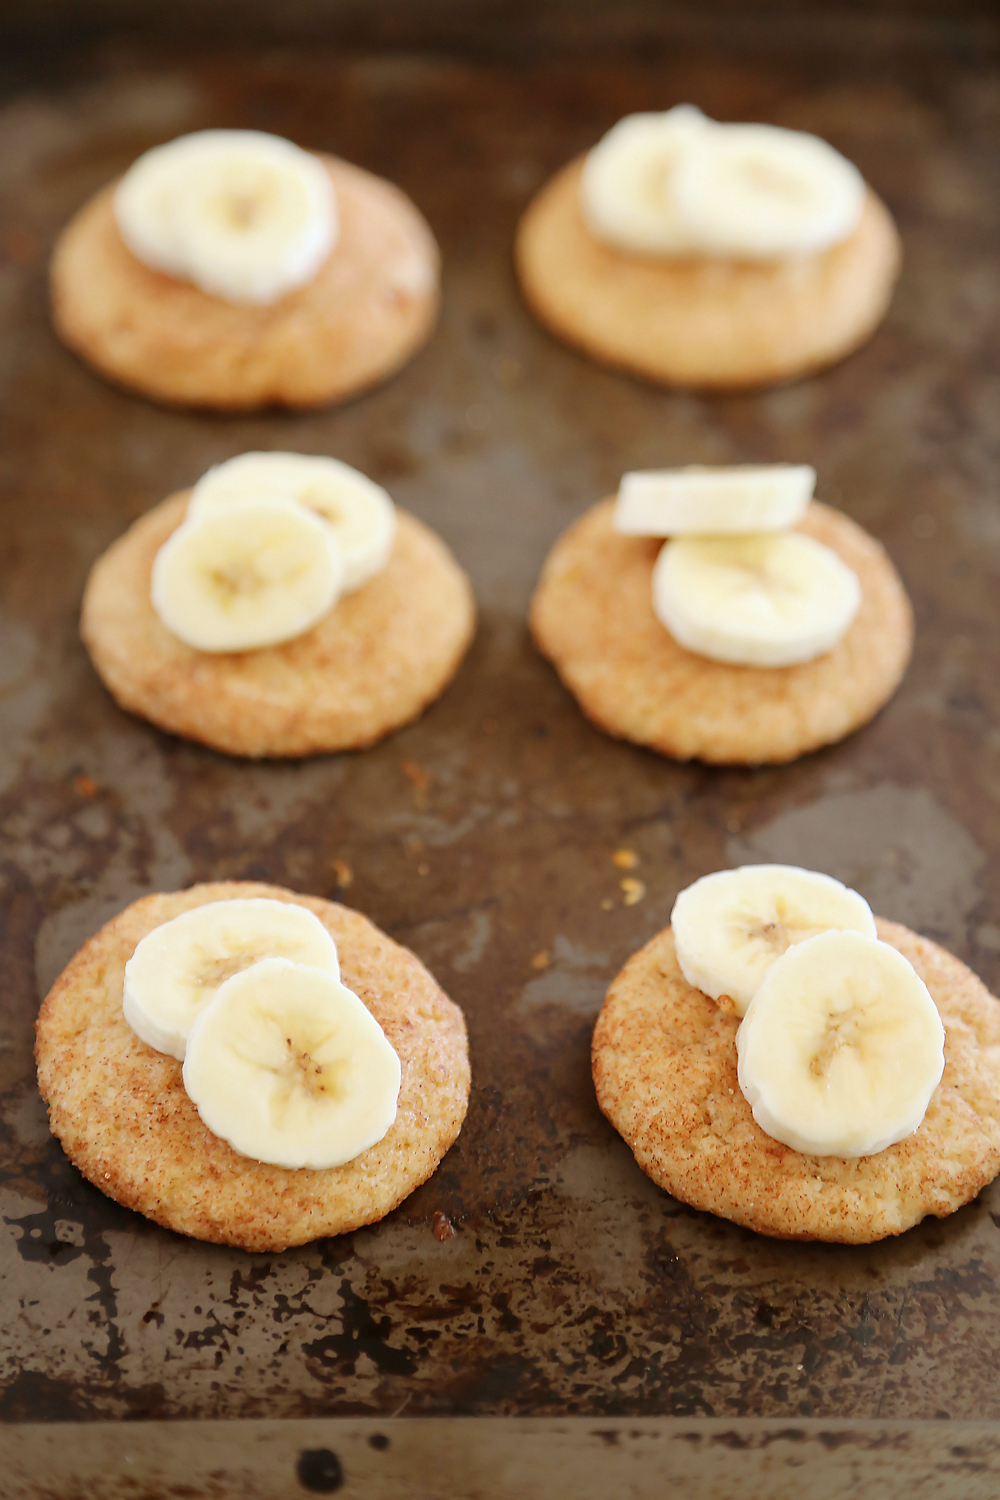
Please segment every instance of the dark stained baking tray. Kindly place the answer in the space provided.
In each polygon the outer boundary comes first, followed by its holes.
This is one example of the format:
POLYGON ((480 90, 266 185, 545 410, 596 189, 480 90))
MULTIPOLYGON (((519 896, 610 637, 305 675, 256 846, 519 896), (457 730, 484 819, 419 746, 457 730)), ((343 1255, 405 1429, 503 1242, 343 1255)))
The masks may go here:
POLYGON ((682 1206, 651 1186, 597 1110, 589 1078, 589 1033, 607 983, 630 953, 667 922, 676 890, 703 872, 752 857, 821 867, 859 887, 879 913, 927 933, 1000 985, 1000 407, 997 28, 982 12, 942 18, 923 10, 721 14, 609 9, 477 30, 464 11, 464 29, 339 46, 335 14, 304 41, 97 37, 48 48, 26 33, 4 60, 0 134, 0 369, 3 604, 0 619, 0 834, 3 842, 0 1443, 9 1494, 483 1494, 650 1494, 668 1475, 722 1496, 735 1475, 815 1475, 818 1500, 877 1472, 886 1496, 919 1474, 938 1475, 940 1495, 998 1493, 1000 1192, 870 1249, 776 1243, 682 1206), (49 1135, 34 1080, 31 1031, 40 996, 85 937, 137 895, 219 877, 260 878, 349 902, 418 953, 469 1017, 475 1083, 465 1130, 435 1177, 378 1227, 276 1256, 247 1255, 177 1237, 108 1201, 75 1172, 49 1135), (369 473, 445 537, 473 577, 482 615, 477 640, 453 687, 419 722, 370 751, 291 764, 243 764, 163 735, 117 711, 90 669, 75 630, 86 569, 131 519, 226 456, 255 447, 331 452, 369 473), (886 543, 916 603, 917 653, 899 694, 873 724, 840 745, 781 769, 723 770, 676 764, 608 739, 587 724, 528 641, 524 609, 547 546, 628 467, 771 460, 814 462, 820 498, 842 507, 886 543), (56 233, 77 205, 151 143, 212 124, 263 128, 345 156, 399 182, 429 218, 445 253, 445 312, 430 347, 386 387, 335 411, 229 418, 160 409, 106 385, 60 348, 47 325, 45 264, 56 233), (867 348, 829 374, 764 394, 709 400, 664 392, 591 365, 543 334, 518 302, 509 254, 516 217, 546 176, 625 112, 683 100, 726 118, 760 118, 819 132, 856 161, 899 218, 906 268, 887 322, 867 348))

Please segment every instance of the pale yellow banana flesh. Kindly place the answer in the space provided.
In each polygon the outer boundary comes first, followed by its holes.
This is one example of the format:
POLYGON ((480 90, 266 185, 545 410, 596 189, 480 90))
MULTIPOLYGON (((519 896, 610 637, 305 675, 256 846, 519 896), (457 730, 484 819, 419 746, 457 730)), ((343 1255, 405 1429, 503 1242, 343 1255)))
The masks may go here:
POLYGON ((205 903, 152 930, 137 946, 125 969, 123 1011, 131 1027, 148 1045, 182 1060, 193 1023, 224 981, 265 958, 280 957, 324 969, 337 978, 339 970, 336 943, 316 916, 305 907, 264 897, 205 903))
POLYGON ((183 1070, 184 1085, 206 1125, 242 1155, 284 1167, 322 1169, 345 1164, 382 1139, 394 1121, 401 1078, 400 1059, 364 1003, 331 973, 280 959, 268 959, 239 974, 222 985, 191 1029, 183 1070))
POLYGON ((120 233, 132 253, 152 267, 190 281, 212 295, 237 303, 268 304, 312 279, 335 246, 338 232, 337 201, 326 169, 316 157, 281 138, 259 132, 219 130, 196 133, 152 149, 134 163, 115 190, 114 209, 120 233))
POLYGON ((778 465, 694 466, 671 470, 632 472, 623 475, 616 502, 613 527, 621 534, 657 537, 685 535, 739 535, 786 530, 803 518, 815 488, 816 472, 810 465, 778 465))
POLYGON ((670 917, 679 964, 687 981, 716 1000, 727 997, 732 1012, 742 1017, 771 965, 790 947, 829 929, 850 929, 874 940, 876 934, 875 919, 865 898, 829 875, 792 866, 758 865, 717 872, 698 879, 678 895, 670 917))
POLYGON ((209 652, 235 652, 277 644, 307 632, 335 603, 342 589, 344 562, 333 529, 305 508, 283 499, 249 499, 188 517, 157 553, 151 574, 151 601, 164 626, 190 647, 209 652))
POLYGON ((770 260, 813 254, 846 240, 858 224, 867 189, 857 169, 823 140, 809 134, 764 125, 718 124, 687 105, 663 113, 627 116, 611 129, 587 157, 581 184, 581 207, 592 234, 617 248, 649 255, 770 260))
POLYGON ((721 662, 756 667, 782 667, 810 661, 832 649, 848 630, 861 603, 859 579, 832 549, 799 532, 731 537, 684 536, 665 543, 657 559, 652 575, 652 603, 658 619, 685 649, 721 662))
POLYGON ((391 553, 396 529, 396 510, 386 491, 357 470, 331 457, 279 452, 249 452, 211 468, 193 487, 187 514, 196 518, 240 500, 278 498, 301 505, 323 518, 333 528, 344 561, 343 593, 354 591, 384 569, 391 553))
POLYGON ((739 1084, 761 1129, 798 1152, 850 1158, 876 1154, 917 1130, 944 1070, 944 1028, 931 996, 909 962, 891 946, 849 931, 830 931, 791 948, 769 968, 737 1031, 739 1084))

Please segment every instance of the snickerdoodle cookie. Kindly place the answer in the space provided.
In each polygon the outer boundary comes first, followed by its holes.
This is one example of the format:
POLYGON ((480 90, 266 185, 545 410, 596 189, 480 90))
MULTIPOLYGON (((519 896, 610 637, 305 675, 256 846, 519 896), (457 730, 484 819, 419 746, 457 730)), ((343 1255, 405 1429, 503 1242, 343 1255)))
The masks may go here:
POLYGON ((878 937, 904 955, 930 991, 945 1028, 945 1070, 921 1124, 912 1135, 874 1155, 853 1159, 803 1155, 770 1136, 757 1125, 737 1080, 736 1018, 685 981, 677 961, 672 930, 666 928, 631 958, 609 989, 592 1038, 593 1073, 599 1106, 630 1146, 642 1171, 680 1200, 776 1238, 865 1243, 905 1231, 928 1214, 944 1217, 969 1201, 1000 1172, 1000 1004, 964 964, 929 941, 892 922, 878 920, 878 937))
POLYGON ((119 705, 167 730, 234 755, 288 757, 366 746, 415 717, 446 688, 465 653, 474 631, 475 611, 470 584, 443 542, 417 519, 399 511, 395 542, 386 568, 356 591, 344 596, 310 631, 284 643, 249 651, 210 654, 186 645, 161 622, 150 601, 150 580, 155 554, 186 517, 188 491, 170 497, 141 518, 94 563, 83 599, 81 633, 97 671, 119 705))
POLYGON ((387 377, 403 365, 428 338, 437 314, 439 253, 430 229, 411 201, 394 185, 335 157, 322 156, 337 196, 340 237, 312 280, 265 306, 232 303, 143 263, 125 246, 113 210, 114 183, 101 191, 77 213, 58 241, 51 268, 53 315, 57 332, 71 349, 109 378, 163 402, 233 410, 267 406, 309 407, 343 400, 387 377))
POLYGON ((553 333, 596 359, 671 386, 725 390, 787 381, 835 363, 866 341, 885 314, 899 270, 900 240, 887 208, 869 189, 859 222, 847 240, 815 253, 768 261, 717 258, 672 258, 623 250, 598 239, 585 222, 580 193, 583 157, 559 171, 530 204, 518 229, 515 254, 521 289, 532 311, 553 333))
POLYGON ((651 577, 662 540, 619 535, 613 528, 614 500, 608 499, 593 507, 558 539, 546 561, 531 605, 530 624, 538 648, 550 659, 588 717, 606 731, 677 758, 736 764, 779 763, 840 739, 872 718, 895 690, 909 661, 913 635, 912 611, 898 574, 880 544, 842 513, 813 501, 798 529, 834 550, 859 577, 862 603, 846 635, 827 653, 800 665, 772 668, 730 665, 684 650, 657 619, 651 603, 651 577))
POLYGON ((44 1000, 36 1027, 39 1087, 49 1107, 50 1125, 71 1160, 89 1180, 118 1202, 177 1232, 254 1251, 274 1250, 349 1231, 382 1218, 431 1175, 460 1132, 471 1086, 464 1018, 413 954, 388 938, 359 913, 327 901, 255 883, 217 883, 138 900, 100 930, 71 961, 44 1000), (314 912, 336 942, 343 979, 375 1017, 401 1062, 401 1084, 395 1121, 380 1141, 343 1166, 319 1170, 282 1168, 241 1156, 205 1126, 182 1084, 182 1063, 142 1042, 123 1017, 122 1002, 124 967, 140 940, 160 925, 204 903, 250 897, 296 902, 314 912))

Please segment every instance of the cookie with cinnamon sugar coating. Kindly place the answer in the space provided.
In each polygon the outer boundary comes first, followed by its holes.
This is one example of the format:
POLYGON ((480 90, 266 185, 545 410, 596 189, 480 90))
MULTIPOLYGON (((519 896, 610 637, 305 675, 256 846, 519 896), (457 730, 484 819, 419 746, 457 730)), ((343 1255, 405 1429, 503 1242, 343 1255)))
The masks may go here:
POLYGON ((189 491, 168 498, 143 516, 93 565, 84 594, 80 631, 96 669, 118 704, 166 730, 238 756, 293 757, 366 746, 420 714, 448 686, 475 632, 475 608, 470 583, 443 542, 417 519, 397 509, 397 532, 388 565, 359 589, 344 596, 311 630, 283 644, 237 653, 207 653, 186 645, 165 627, 150 602, 150 577, 155 554, 185 517, 189 491))
POLYGON ((599 1106, 630 1147, 641 1169, 675 1198, 771 1237, 861 1244, 902 1233, 929 1214, 944 1218, 969 1201, 1000 1172, 1000 1003, 964 964, 930 941, 897 924, 877 918, 878 937, 903 954, 929 989, 945 1027, 945 1070, 919 1128, 907 1138, 877 1154, 852 1160, 800 1154, 766 1134, 756 1123, 738 1084, 736 1038, 739 1021, 683 979, 670 928, 663 930, 629 960, 608 991, 593 1034, 592 1067, 599 1106))
POLYGON ((589 718, 608 732, 676 758, 728 764, 781 763, 838 740, 870 720, 894 692, 909 661, 913 638, 913 614, 900 578, 881 545, 845 515, 813 500, 798 529, 833 549, 860 579, 862 599, 858 612, 846 635, 829 651, 811 661, 783 668, 729 665, 683 649, 656 617, 651 602, 652 570, 663 540, 624 536, 613 530, 614 499, 593 506, 556 541, 546 560, 529 611, 533 637, 589 718))
POLYGON ((338 904, 264 884, 227 881, 139 899, 103 927, 70 962, 45 998, 35 1027, 39 1088, 49 1108, 50 1127, 83 1175, 118 1202, 179 1233, 252 1251, 277 1251, 321 1237, 348 1232, 384 1217, 432 1173, 459 1134, 467 1106, 471 1076, 463 1014, 411 952, 392 941, 363 916, 338 904), (183 1086, 181 1062, 148 1046, 131 1030, 122 1013, 123 969, 139 941, 157 926, 207 902, 255 897, 295 902, 314 912, 336 942, 343 982, 358 995, 381 1026, 402 1064, 396 1119, 384 1138, 345 1165, 320 1170, 284 1168, 242 1156, 205 1126, 183 1086))
POLYGON ((336 244, 314 278, 269 305, 233 304, 190 283, 153 269, 135 257, 122 240, 113 212, 113 182, 76 213, 57 243, 50 268, 54 327, 66 345, 108 378, 161 402, 240 411, 270 405, 305 408, 341 401, 387 378, 409 359, 431 334, 439 306, 439 253, 431 231, 413 203, 394 185, 336 157, 322 156, 337 195, 340 228, 336 244))
POLYGON ((560 170, 529 205, 518 228, 514 255, 522 292, 533 313, 556 335, 593 358, 665 385, 716 390, 740 389, 788 381, 839 361, 870 337, 887 310, 900 265, 900 239, 887 208, 869 188, 858 225, 845 241, 820 252, 767 262, 704 258, 674 258, 628 252, 598 240, 587 226, 581 206, 580 188, 584 157, 560 170))

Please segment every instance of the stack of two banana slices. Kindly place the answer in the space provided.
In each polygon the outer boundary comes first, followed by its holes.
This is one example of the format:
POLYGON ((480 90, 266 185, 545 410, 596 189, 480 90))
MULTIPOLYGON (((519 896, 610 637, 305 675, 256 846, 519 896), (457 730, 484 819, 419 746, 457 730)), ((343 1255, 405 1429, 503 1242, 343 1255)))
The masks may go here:
POLYGON ((626 251, 671 258, 710 257, 770 261, 814 254, 846 240, 860 221, 866 190, 861 173, 828 143, 811 134, 767 125, 716 123, 691 105, 680 105, 664 112, 633 114, 619 121, 587 156, 581 180, 581 206, 590 231, 602 241, 626 251))
POLYGON ((183 1062, 182 1082, 206 1126, 243 1156, 288 1168, 322 1169, 345 1164, 384 1137, 395 1118, 401 1079, 400 1059, 364 1002, 341 982, 336 942, 315 914, 299 904, 266 898, 219 900, 192 909, 150 931, 138 944, 124 970, 123 1013, 132 1030, 150 1046, 183 1062))
POLYGON ((613 522, 616 532, 633 536, 671 538, 659 553, 652 575, 653 612, 678 643, 691 652, 729 664, 773 668, 808 662, 830 651, 847 632, 861 605, 861 587, 857 576, 832 549, 794 529, 808 510, 817 478, 811 466, 778 464, 765 466, 691 467, 674 470, 625 473, 618 493, 613 522))
POLYGON ((192 489, 185 519, 156 554, 151 574, 151 602, 164 626, 187 645, 205 652, 240 652, 279 644, 304 634, 334 607, 341 595, 357 590, 384 569, 392 551, 396 527, 396 511, 386 491, 355 469, 335 459, 288 453, 246 453, 210 469, 192 489))
POLYGON ((742 1020, 736 1035, 739 1085, 760 1128, 802 1154, 851 1158, 873 1155, 912 1134, 920 1125, 944 1069, 944 1030, 939 1012, 925 984, 901 952, 878 938, 875 919, 864 897, 827 875, 789 866, 746 866, 705 876, 679 894, 670 917, 678 961, 686 981, 742 1020))

